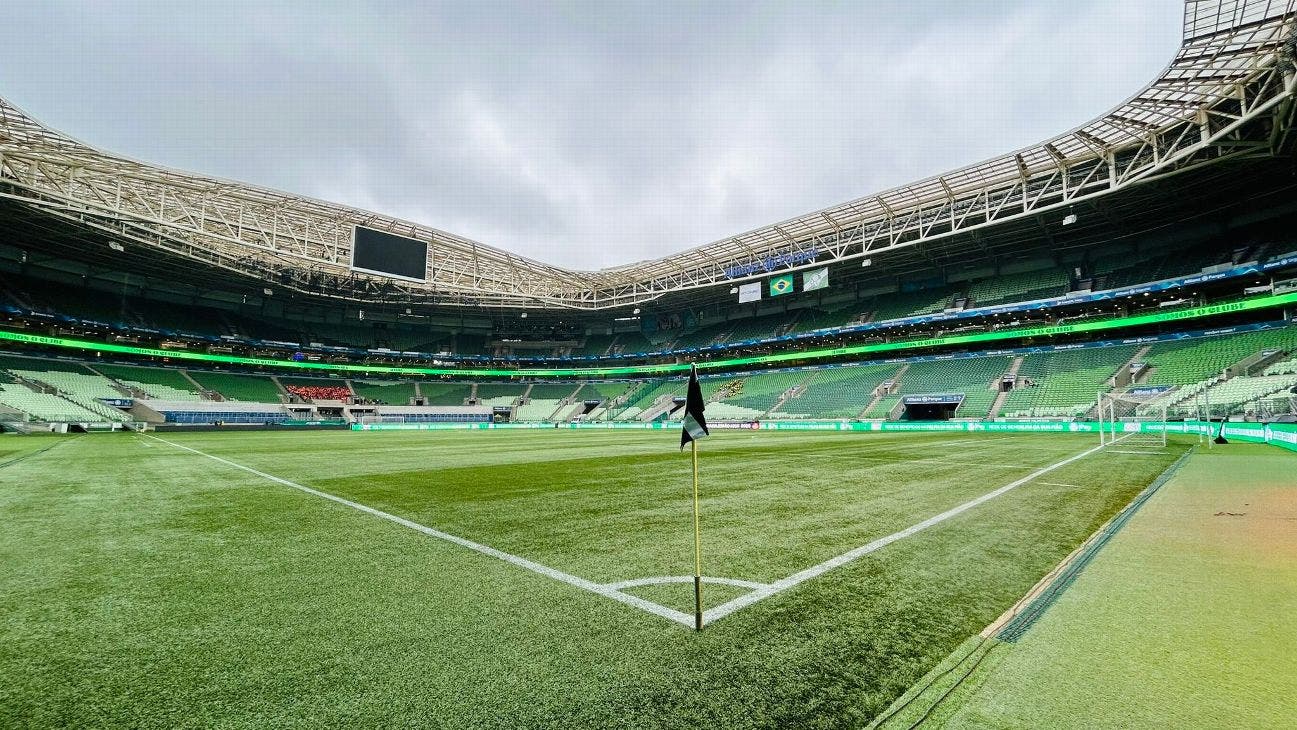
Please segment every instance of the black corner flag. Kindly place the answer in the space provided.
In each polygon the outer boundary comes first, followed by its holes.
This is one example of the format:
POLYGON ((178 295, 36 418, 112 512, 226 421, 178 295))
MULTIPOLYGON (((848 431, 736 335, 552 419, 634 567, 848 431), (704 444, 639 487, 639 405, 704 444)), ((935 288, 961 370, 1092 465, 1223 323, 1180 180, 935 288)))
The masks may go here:
POLYGON ((695 566, 694 577, 695 615, 695 630, 701 630, 703 626, 701 553, 698 453, 697 440, 709 434, 704 414, 705 404, 697 377, 696 366, 691 365, 681 437, 681 451, 687 443, 692 445, 693 486, 693 514, 695 566))
POLYGON ((690 376, 687 393, 680 446, 681 450, 688 444, 710 434, 709 433, 704 414, 704 401, 699 383, 697 379, 696 366, 691 365, 690 376))

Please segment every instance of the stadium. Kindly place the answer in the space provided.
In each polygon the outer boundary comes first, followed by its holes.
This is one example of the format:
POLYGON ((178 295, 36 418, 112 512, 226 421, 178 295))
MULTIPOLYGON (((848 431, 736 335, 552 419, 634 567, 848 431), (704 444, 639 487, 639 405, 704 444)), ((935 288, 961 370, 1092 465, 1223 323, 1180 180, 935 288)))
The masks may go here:
POLYGON ((1180 50, 1156 79, 1101 116, 1031 147, 659 258, 597 270, 571 270, 397 217, 126 158, 64 134, 0 98, 0 496, 6 527, 0 539, 0 725, 8 727, 346 726, 509 727, 1292 727, 1297 713, 1297 309, 1297 7, 1292 0, 1187 0, 1180 50))

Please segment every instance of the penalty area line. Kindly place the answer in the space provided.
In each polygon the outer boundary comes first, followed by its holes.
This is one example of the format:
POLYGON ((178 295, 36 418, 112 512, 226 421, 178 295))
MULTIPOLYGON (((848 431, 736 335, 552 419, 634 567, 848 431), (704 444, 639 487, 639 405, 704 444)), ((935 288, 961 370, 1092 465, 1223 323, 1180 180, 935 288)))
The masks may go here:
POLYGON ((269 474, 239 463, 152 435, 147 436, 152 439, 291 488, 397 524, 424 534, 503 561, 541 575, 642 610, 692 628, 694 624, 694 616, 661 605, 618 590, 618 584, 609 585, 597 583, 495 548, 423 525, 387 512, 269 474))
POLYGON ((857 559, 954 517, 1053 471, 1104 449, 1107 445, 1100 445, 1035 471, 1008 484, 899 531, 878 539, 781 579, 704 612, 704 622, 712 622, 789 589, 857 559))

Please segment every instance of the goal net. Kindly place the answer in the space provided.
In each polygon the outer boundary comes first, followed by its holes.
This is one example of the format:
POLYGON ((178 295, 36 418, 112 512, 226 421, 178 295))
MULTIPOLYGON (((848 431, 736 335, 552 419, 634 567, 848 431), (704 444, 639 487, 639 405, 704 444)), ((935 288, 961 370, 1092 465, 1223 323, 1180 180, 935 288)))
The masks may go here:
POLYGON ((1131 448, 1164 448, 1167 443, 1167 423, 1168 406, 1176 397, 1172 390, 1157 391, 1147 388, 1099 392, 1097 402, 1097 418, 1101 443, 1106 445, 1118 443, 1131 448))

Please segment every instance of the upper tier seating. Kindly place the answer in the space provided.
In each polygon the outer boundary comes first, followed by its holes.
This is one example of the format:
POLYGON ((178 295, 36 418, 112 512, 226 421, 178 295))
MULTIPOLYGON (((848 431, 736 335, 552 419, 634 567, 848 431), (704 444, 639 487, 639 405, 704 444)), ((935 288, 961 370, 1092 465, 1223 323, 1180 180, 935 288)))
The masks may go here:
POLYGON ((973 308, 1012 302, 1027 301, 1060 296, 1066 293, 1070 282, 1067 274, 1057 268, 1000 276, 974 281, 969 290, 973 308))
POLYGON ((874 313, 871 321, 879 322, 889 320, 936 313, 943 311, 951 303, 952 295, 951 291, 944 289, 882 295, 875 300, 874 313))
POLYGON ((583 346, 574 350, 573 355, 594 356, 601 356, 607 354, 617 336, 615 335, 592 334, 587 336, 583 346))

